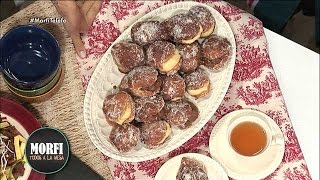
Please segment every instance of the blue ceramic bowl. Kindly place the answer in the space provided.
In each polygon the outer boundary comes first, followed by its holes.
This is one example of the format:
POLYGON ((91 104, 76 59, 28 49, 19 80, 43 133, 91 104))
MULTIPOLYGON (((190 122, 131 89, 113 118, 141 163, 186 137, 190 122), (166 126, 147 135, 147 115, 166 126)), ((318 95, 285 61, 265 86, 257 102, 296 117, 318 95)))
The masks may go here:
POLYGON ((60 62, 60 49, 58 43, 52 34, 45 30, 36 26, 30 25, 21 25, 23 26, 18 26, 10 30, 2 37, 0 42, 1 52, 0 68, 3 73, 4 78, 14 87, 22 89, 35 89, 43 86, 50 82, 57 72, 60 62))

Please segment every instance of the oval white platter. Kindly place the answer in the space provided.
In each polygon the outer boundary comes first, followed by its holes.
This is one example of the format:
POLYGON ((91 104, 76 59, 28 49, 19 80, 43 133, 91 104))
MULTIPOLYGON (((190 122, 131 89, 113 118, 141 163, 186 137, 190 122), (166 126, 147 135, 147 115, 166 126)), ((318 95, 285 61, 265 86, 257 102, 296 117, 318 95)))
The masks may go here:
POLYGON ((169 160, 163 165, 161 167, 157 173, 155 177, 155 180, 176 180, 176 176, 179 170, 181 163, 181 158, 186 157, 194 159, 198 161, 205 166, 208 178, 208 180, 229 180, 227 174, 223 168, 218 162, 211 158, 207 156, 201 154, 193 153, 187 153, 176 156, 169 160))
POLYGON ((180 130, 174 127, 171 135, 163 145, 153 149, 149 149, 140 144, 133 150, 127 153, 121 153, 109 142, 109 134, 112 128, 106 121, 102 109, 104 99, 107 95, 117 91, 114 87, 119 85, 124 74, 119 71, 111 55, 111 49, 114 44, 123 41, 131 41, 131 26, 123 32, 113 44, 109 48, 99 62, 89 82, 86 92, 84 103, 84 121, 89 136, 94 145, 105 155, 117 160, 132 162, 138 162, 152 159, 163 155, 179 147, 193 136, 210 120, 222 101, 229 87, 234 69, 236 53, 236 46, 233 33, 229 25, 222 15, 214 9, 209 6, 195 2, 180 2, 172 4, 166 5, 152 11, 141 18, 136 22, 150 20, 162 20, 170 17, 176 14, 185 13, 193 6, 204 6, 212 13, 216 21, 216 27, 214 33, 228 39, 232 47, 232 55, 225 67, 219 71, 213 71, 201 66, 209 75, 212 86, 211 91, 206 97, 196 100, 190 96, 186 95, 188 99, 192 101, 200 110, 200 115, 196 122, 189 128, 185 130, 180 130))

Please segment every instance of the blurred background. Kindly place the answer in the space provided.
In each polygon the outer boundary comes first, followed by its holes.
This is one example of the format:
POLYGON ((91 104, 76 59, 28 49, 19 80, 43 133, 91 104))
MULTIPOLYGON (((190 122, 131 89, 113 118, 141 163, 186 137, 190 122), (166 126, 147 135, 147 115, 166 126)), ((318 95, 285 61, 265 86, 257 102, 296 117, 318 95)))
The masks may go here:
MULTIPOLYGON (((318 53, 320 52, 319 49, 319 0, 248 0, 225 0, 228 2, 254 15, 264 22, 264 26, 269 29, 301 45, 318 53)), ((12 15, 35 1, 33 0, 0 0, 0 7, 1 21, 12 15)))

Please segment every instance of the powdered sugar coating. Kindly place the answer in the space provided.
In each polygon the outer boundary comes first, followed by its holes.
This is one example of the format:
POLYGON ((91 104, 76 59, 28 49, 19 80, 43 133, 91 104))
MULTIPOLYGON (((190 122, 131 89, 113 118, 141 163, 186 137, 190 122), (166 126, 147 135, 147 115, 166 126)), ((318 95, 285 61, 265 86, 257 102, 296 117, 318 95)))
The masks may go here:
POLYGON ((175 75, 171 75, 164 77, 162 84, 162 86, 161 93, 165 101, 174 101, 182 99, 184 97, 185 89, 186 86, 185 85, 184 79, 179 75, 177 74, 173 74, 175 75))
POLYGON ((135 98, 136 114, 136 118, 135 119, 139 122, 151 123, 158 120, 158 115, 164 106, 164 99, 159 95, 154 95, 156 96, 147 97, 135 98))
POLYGON ((204 32, 208 31, 211 28, 215 26, 215 20, 213 16, 208 9, 202 6, 195 6, 190 9, 188 14, 190 14, 198 23, 199 21, 202 27, 204 32))
POLYGON ((184 156, 181 160, 181 164, 176 178, 178 180, 208 180, 208 178, 205 166, 199 162, 197 160, 185 157, 184 156))
POLYGON ((143 22, 139 22, 134 25, 131 30, 131 36, 133 41, 138 44, 142 46, 150 44, 158 40, 164 40, 168 39, 167 34, 166 36, 166 31, 164 31, 160 22, 158 21, 147 21, 143 22))
POLYGON ((120 89, 127 90, 129 91, 136 96, 143 97, 152 96, 159 92, 161 84, 157 81, 158 79, 158 71, 155 69, 151 67, 147 66, 141 66, 135 68, 126 75, 123 78, 120 84, 120 89))
POLYGON ((218 69, 224 66, 225 62, 230 58, 232 51, 231 45, 229 41, 225 38, 220 36, 215 35, 211 35, 202 42, 201 47, 201 53, 203 57, 202 62, 204 65, 212 69, 218 69))
POLYGON ((191 44, 179 44, 177 47, 181 56, 182 61, 181 66, 179 71, 185 73, 190 73, 196 70, 198 67, 200 63, 200 46, 198 42, 195 42, 191 44))
POLYGON ((136 44, 127 42, 119 42, 112 47, 111 52, 114 61, 118 67, 120 72, 126 73, 130 71, 135 67, 139 66, 144 65, 145 61, 145 57, 144 55, 143 48, 136 44))
POLYGON ((160 145, 164 142, 163 139, 166 137, 167 133, 171 129, 168 129, 168 123, 164 121, 159 121, 152 123, 148 124, 144 124, 141 129, 141 139, 144 144, 147 145, 148 148, 152 148, 156 147, 160 145), (162 140, 163 142, 161 142, 162 140))
POLYGON ((174 55, 175 49, 175 45, 169 42, 165 41, 156 41, 148 47, 147 52, 147 59, 146 64, 153 67, 157 69, 160 68, 160 65, 166 62, 174 55))
POLYGON ((187 89, 195 90, 203 87, 205 84, 210 83, 210 80, 207 74, 201 69, 199 69, 187 75, 186 74, 185 79, 187 89))
POLYGON ((129 118, 128 121, 133 120, 134 116, 135 107, 133 101, 132 97, 127 93, 123 91, 120 91, 120 92, 113 94, 107 96, 104 101, 103 107, 103 111, 105 115, 107 121, 114 122, 118 122, 118 120, 122 115, 125 111, 129 103, 131 106, 132 114, 129 118))
POLYGON ((166 103, 163 109, 160 113, 160 117, 168 122, 172 125, 174 125, 181 129, 185 129, 191 126, 193 122, 197 119, 199 115, 199 111, 197 107, 192 103, 190 101, 184 100, 182 101, 174 102, 170 102, 166 103))
POLYGON ((121 126, 119 125, 114 126, 111 131, 110 134, 109 138, 112 144, 121 152, 127 152, 131 150, 138 144, 140 137, 140 129, 131 124, 125 124, 121 126))
POLYGON ((170 18, 164 22, 166 28, 168 28, 169 34, 171 38, 174 42, 181 43, 182 43, 183 40, 189 40, 194 38, 198 35, 201 30, 201 26, 199 22, 195 21, 193 17, 189 15, 185 14, 179 14, 170 18))

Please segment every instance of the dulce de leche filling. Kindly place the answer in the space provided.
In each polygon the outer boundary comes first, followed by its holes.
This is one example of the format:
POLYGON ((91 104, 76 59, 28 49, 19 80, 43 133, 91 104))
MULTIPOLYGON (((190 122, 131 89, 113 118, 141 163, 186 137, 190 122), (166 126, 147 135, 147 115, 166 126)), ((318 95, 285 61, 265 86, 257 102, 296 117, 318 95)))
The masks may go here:
POLYGON ((214 30, 214 25, 215 27, 214 23, 207 31, 203 31, 201 35, 201 37, 206 37, 210 35, 210 33, 211 35, 214 30))
POLYGON ((125 121, 129 120, 131 119, 129 119, 132 114, 132 107, 131 103, 127 102, 129 103, 126 103, 126 106, 124 111, 120 117, 119 118, 117 122, 118 124, 122 125, 125 121))
POLYGON ((192 90, 193 89, 189 89, 187 90, 190 95, 195 96, 199 95, 209 90, 210 83, 208 81, 205 85, 200 88, 192 90))
POLYGON ((183 40, 182 41, 183 44, 191 44, 200 38, 201 34, 202 34, 203 30, 202 26, 200 24, 200 28, 198 33, 195 37, 191 39, 183 40))
POLYGON ((167 138, 171 133, 171 131, 172 131, 170 126, 167 122, 166 125, 166 132, 163 138, 158 144, 162 144, 167 138))
POLYGON ((168 72, 175 68, 176 66, 180 61, 180 57, 181 57, 178 50, 176 48, 175 51, 171 58, 169 58, 169 60, 162 64, 160 66, 159 70, 162 72, 168 72))

